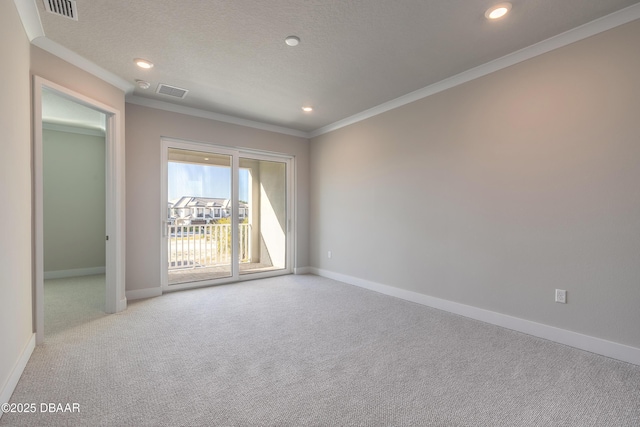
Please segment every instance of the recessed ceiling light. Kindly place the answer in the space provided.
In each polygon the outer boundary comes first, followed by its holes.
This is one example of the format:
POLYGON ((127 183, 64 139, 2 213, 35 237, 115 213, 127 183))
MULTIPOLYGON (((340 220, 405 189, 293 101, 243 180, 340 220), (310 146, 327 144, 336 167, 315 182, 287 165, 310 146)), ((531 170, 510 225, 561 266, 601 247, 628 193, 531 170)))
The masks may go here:
POLYGON ((292 35, 285 38, 285 43, 289 46, 297 46, 300 42, 300 38, 292 35))
POLYGON ((512 4, 508 2, 504 2, 506 3, 501 3, 494 6, 488 9, 485 13, 485 18, 492 20, 498 19, 506 15, 512 8, 512 4))
POLYGON ((135 58, 134 62, 137 66, 141 68, 148 69, 152 68, 154 65, 153 63, 147 60, 139 58, 135 58))
POLYGON ((305 112, 311 112, 313 111, 313 107, 308 106, 304 106, 303 108, 302 106, 302 110, 305 112))

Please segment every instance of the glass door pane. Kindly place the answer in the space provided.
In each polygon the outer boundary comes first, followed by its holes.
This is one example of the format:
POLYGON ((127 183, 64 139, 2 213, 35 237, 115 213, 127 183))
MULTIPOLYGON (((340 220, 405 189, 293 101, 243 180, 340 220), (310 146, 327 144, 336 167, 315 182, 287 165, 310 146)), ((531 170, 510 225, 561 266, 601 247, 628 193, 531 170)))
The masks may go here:
POLYGON ((264 160, 245 157, 239 157, 239 195, 238 199, 239 241, 239 269, 240 275, 269 271, 287 269, 288 202, 287 197, 287 163, 278 161, 264 160))
POLYGON ((167 234, 168 261, 167 284, 172 285, 231 277, 233 273, 232 214, 233 206, 232 197, 232 157, 227 155, 173 148, 169 148, 167 170, 167 234))

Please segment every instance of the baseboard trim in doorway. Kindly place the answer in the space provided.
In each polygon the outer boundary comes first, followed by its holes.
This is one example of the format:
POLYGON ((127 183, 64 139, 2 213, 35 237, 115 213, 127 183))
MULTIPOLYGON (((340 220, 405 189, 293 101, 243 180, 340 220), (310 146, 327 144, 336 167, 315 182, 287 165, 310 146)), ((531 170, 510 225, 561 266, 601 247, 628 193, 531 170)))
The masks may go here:
POLYGON ((302 267, 294 268, 294 274, 297 275, 310 274, 312 269, 313 268, 306 266, 308 267, 302 267))
MULTIPOLYGON (((33 333, 27 344, 23 350, 21 355, 13 369, 6 383, 5 383, 0 391, 0 404, 8 403, 27 364, 35 348, 36 342, 36 335, 33 333)), ((0 411, 0 419, 2 416, 3 411, 0 411)))
POLYGON ((63 270, 53 271, 44 271, 44 280, 83 276, 106 274, 106 267, 102 266, 103 267, 82 268, 78 269, 63 270))
POLYGON ((358 278, 322 269, 311 267, 311 273, 317 275, 360 287, 455 314, 481 321, 555 342, 640 366, 640 349, 622 344, 535 322, 451 301, 358 278))
POLYGON ((162 295, 162 289, 159 287, 154 287, 152 288, 148 288, 133 290, 126 291, 126 301, 141 299, 156 297, 162 295))

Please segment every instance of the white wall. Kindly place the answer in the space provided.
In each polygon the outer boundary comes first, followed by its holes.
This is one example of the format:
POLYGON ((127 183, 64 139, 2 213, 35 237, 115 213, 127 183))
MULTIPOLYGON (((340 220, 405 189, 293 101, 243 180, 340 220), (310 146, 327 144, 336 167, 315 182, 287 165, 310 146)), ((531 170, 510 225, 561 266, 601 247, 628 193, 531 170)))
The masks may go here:
POLYGON ((31 183, 31 160, 29 56, 30 50, 28 41, 13 2, 6 1, 0 7, 0 56, 3 60, 1 66, 0 95, 0 197, 3 207, 0 211, 0 223, 2 227, 2 237, 0 241, 0 403, 4 403, 13 389, 13 384, 21 370, 18 366, 29 353, 27 347, 33 337, 32 312, 31 183))
POLYGON ((105 268, 105 136, 87 135, 81 128, 71 132, 43 129, 44 232, 44 273, 51 272, 105 268))
POLYGON ((319 269, 477 307, 640 348, 640 142, 640 56, 638 52, 640 21, 636 21, 312 140, 310 157, 311 207, 311 265, 319 269), (554 288, 568 290, 568 305, 554 303, 554 288), (328 250, 334 251, 331 260, 326 255, 328 250))
POLYGON ((296 163, 296 218, 298 231, 296 245, 296 267, 308 267, 308 176, 309 148, 308 141, 302 138, 149 108, 133 104, 126 104, 126 133, 127 147, 126 151, 127 199, 127 271, 126 275, 127 291, 160 289, 161 259, 160 249, 161 229, 160 197, 161 187, 161 136, 193 141, 206 142, 218 145, 256 149, 293 155, 296 163))

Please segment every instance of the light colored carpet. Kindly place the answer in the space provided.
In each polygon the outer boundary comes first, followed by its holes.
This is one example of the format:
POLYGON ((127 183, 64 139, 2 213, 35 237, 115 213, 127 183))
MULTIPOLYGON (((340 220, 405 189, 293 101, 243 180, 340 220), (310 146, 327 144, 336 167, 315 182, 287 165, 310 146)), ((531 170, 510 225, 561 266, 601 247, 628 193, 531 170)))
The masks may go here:
POLYGON ((44 345, 37 347, 12 397, 12 402, 80 403, 80 414, 4 414, 0 425, 241 426, 640 426, 640 366, 635 366, 323 278, 308 276, 289 276, 181 292, 131 303, 125 312, 94 319, 51 336, 44 345))
POLYGON ((58 334, 91 321, 105 316, 105 275, 94 275, 59 279, 44 280, 45 338, 51 338, 58 334))

